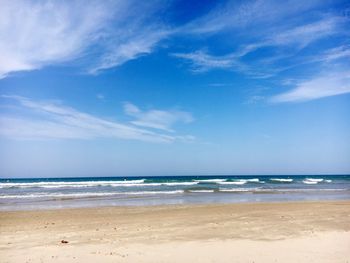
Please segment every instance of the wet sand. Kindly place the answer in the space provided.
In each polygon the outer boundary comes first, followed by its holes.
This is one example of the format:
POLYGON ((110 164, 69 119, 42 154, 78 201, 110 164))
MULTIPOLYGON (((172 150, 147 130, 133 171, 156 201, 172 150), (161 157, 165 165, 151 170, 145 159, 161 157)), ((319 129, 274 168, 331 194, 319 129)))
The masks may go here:
POLYGON ((270 203, 171 206, 143 207, 117 207, 31 211, 0 212, 0 262, 174 262, 350 262, 350 201, 325 201, 317 202, 270 203), (62 243, 63 239, 69 243, 62 243))

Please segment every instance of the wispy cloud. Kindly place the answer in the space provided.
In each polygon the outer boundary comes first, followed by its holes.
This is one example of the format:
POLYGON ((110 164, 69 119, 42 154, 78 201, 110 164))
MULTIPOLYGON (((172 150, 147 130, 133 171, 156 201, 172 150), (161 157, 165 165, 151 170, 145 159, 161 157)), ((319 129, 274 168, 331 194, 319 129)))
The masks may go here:
MULTIPOLYGON (((223 55, 216 55, 210 54, 205 50, 199 50, 192 52, 174 53, 170 55, 190 62, 192 72, 205 72, 214 69, 234 70, 257 78, 263 78, 275 76, 278 73, 290 67, 290 63, 285 64, 283 67, 273 65, 279 62, 292 57, 297 54, 302 49, 314 42, 323 38, 333 35, 344 33, 342 25, 343 19, 336 17, 327 17, 311 23, 295 26, 288 29, 282 28, 277 28, 266 36, 260 36, 259 40, 253 43, 241 44, 235 48, 236 50, 230 53, 223 55), (265 55, 261 55, 252 57, 248 61, 244 59, 246 55, 266 47, 274 47, 274 54, 269 53, 265 55)), ((348 53, 344 50, 334 49, 332 54, 328 54, 329 59, 337 57, 346 56, 348 53)), ((312 58, 304 57, 302 63, 310 63, 314 62, 312 58)))
POLYGON ((151 109, 153 110, 143 111, 133 104, 126 102, 128 103, 124 103, 124 110, 126 114, 135 118, 136 119, 130 122, 135 125, 145 127, 162 130, 170 132, 174 132, 172 127, 177 123, 189 123, 194 120, 193 116, 188 112, 176 110, 170 110, 170 111, 151 109))
POLYGON ((264 37, 260 40, 254 43, 247 44, 239 51, 237 53, 240 57, 244 56, 260 48, 272 46, 273 47, 287 47, 291 46, 297 51, 316 41, 329 36, 338 34, 344 32, 342 29, 343 19, 338 17, 334 17, 330 16, 310 23, 305 23, 301 25, 293 26, 287 29, 283 28, 277 28, 264 37))
POLYGON ((208 54, 205 50, 198 50, 197 51, 188 53, 175 53, 171 54, 172 56, 183 59, 191 63, 191 71, 196 72, 204 72, 208 71, 212 69, 231 69, 234 67, 239 68, 243 67, 239 63, 235 54, 229 54, 222 56, 216 56, 208 54))
POLYGON ((60 103, 47 101, 35 101, 28 98, 17 96, 7 96, 3 95, 3 99, 10 99, 15 100, 18 104, 19 110, 23 111, 23 114, 16 114, 4 113, 0 115, 0 135, 6 137, 24 139, 87 139, 104 138, 136 140, 154 142, 164 142, 168 143, 178 141, 184 141, 193 140, 194 137, 189 135, 170 135, 139 128, 126 124, 115 121, 108 120, 85 113, 64 105, 60 103))
POLYGON ((339 33, 340 29, 339 27, 342 23, 343 19, 335 16, 327 17, 311 23, 307 24, 302 24, 284 32, 278 33, 265 42, 265 45, 292 45, 298 44, 300 49, 300 47, 304 47, 313 42, 319 39, 332 35, 339 33))
POLYGON ((271 98, 271 102, 277 103, 288 102, 300 102, 318 99, 325 97, 333 96, 348 93, 350 93, 350 71, 339 71, 335 73, 328 73, 322 74, 313 78, 309 80, 303 81, 297 84, 296 87, 291 90, 281 94, 279 94, 271 98))
POLYGON ((146 5, 133 0, 109 1, 83 0, 63 1, 5 0, 1 2, 0 15, 0 79, 13 72, 39 69, 45 66, 74 61, 79 58, 84 60, 86 71, 95 74, 102 70, 120 65, 143 54, 151 52, 157 42, 164 38, 167 34, 162 24, 150 21, 149 17, 159 10, 160 5, 156 0, 146 5))
MULTIPOLYGON (((245 1, 241 2, 230 0, 225 4, 219 5, 209 13, 185 25, 182 30, 190 34, 214 34, 221 31, 240 30, 248 30, 252 27, 264 28, 264 25, 270 25, 281 19, 287 19, 295 15, 316 7, 321 6, 326 4, 325 1, 316 0, 306 1, 287 1, 269 0, 245 1)), ((264 32, 264 30, 255 31, 256 35, 264 32)))
POLYGON ((237 72, 242 73, 253 78, 260 79, 269 78, 274 76, 281 71, 288 67, 286 65, 284 68, 264 67, 263 65, 267 61, 259 61, 248 63, 243 62, 240 58, 240 55, 236 52, 218 56, 210 54, 203 50, 198 50, 198 51, 187 53, 174 53, 170 55, 184 60, 190 65, 190 71, 194 73, 204 73, 213 70, 220 70, 233 71, 237 72))
POLYGON ((88 73, 92 74, 96 74, 104 70, 121 65, 128 61, 136 59, 144 55, 150 54, 155 48, 160 41, 166 38, 171 34, 171 30, 161 25, 139 25, 143 23, 140 22, 133 26, 129 25, 129 28, 123 32, 116 31, 105 46, 105 50, 95 65, 88 70, 88 73))
POLYGON ((220 4, 207 14, 190 22, 180 29, 182 34, 186 33, 192 36, 200 35, 202 39, 210 39, 209 43, 214 43, 214 46, 206 44, 210 53, 200 47, 196 50, 176 52, 170 55, 190 63, 189 70, 195 73, 201 73, 216 69, 235 71, 253 78, 274 78, 282 72, 298 66, 316 62, 316 58, 322 57, 325 63, 333 59, 339 59, 347 57, 347 51, 338 49, 335 44, 332 54, 323 54, 325 48, 330 48, 326 44, 331 37, 347 37, 349 20, 340 14, 332 11, 332 4, 325 1, 314 0, 310 1, 294 1, 256 0, 240 2, 228 0, 225 4, 220 4), (220 40, 224 39, 224 43, 214 41, 216 37, 220 40), (216 53, 218 49, 215 44, 219 46, 220 54, 216 53), (221 52, 226 49, 226 53, 221 52))
POLYGON ((311 58, 309 59, 313 62, 330 62, 345 59, 349 60, 350 58, 350 46, 346 45, 340 45, 342 46, 335 47, 328 50, 326 50, 320 54, 318 54, 314 56, 311 58))

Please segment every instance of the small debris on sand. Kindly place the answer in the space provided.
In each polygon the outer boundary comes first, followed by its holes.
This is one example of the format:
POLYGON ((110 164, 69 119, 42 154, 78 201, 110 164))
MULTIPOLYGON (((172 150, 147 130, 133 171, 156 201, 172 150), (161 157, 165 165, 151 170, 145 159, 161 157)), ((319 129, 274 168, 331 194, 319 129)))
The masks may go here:
POLYGON ((61 240, 62 245, 63 244, 65 244, 69 243, 69 242, 65 240, 61 240))

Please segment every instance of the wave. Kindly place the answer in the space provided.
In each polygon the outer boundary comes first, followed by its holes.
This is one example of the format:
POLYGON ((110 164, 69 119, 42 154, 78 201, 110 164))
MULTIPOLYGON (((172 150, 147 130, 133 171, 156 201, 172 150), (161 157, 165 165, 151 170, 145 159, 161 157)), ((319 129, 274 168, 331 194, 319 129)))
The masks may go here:
POLYGON ((9 188, 43 188, 48 189, 71 188, 78 188, 101 187, 140 187, 163 186, 188 186, 195 185, 201 183, 210 183, 234 185, 242 185, 248 182, 255 183, 264 183, 257 178, 247 179, 239 179, 228 181, 230 179, 221 179, 218 178, 214 179, 201 179, 185 181, 171 182, 173 181, 165 182, 149 182, 145 179, 133 180, 122 180, 110 181, 112 180, 104 181, 68 181, 36 182, 23 182, 19 183, 9 182, 0 182, 0 189, 9 188))
POLYGON ((182 186, 195 185, 199 183, 200 182, 170 182, 166 183, 160 183, 161 185, 170 186, 182 186))
POLYGON ((252 178, 254 179, 241 179, 246 181, 249 182, 259 182, 261 181, 257 178, 252 178))
POLYGON ((182 190, 177 190, 173 191, 149 191, 127 192, 106 192, 102 193, 98 192, 84 193, 69 193, 65 194, 61 193, 41 193, 22 195, 24 194, 18 195, 2 195, 1 194, 0 199, 20 198, 22 199, 29 198, 69 198, 90 197, 112 196, 121 195, 149 195, 170 194, 177 194, 184 193, 184 191, 182 190))
POLYGON ((195 185, 200 182, 175 182, 153 183, 145 183, 145 179, 139 180, 117 181, 99 181, 77 182, 46 182, 24 183, 0 183, 0 188, 46 188, 50 189, 61 188, 77 188, 96 187, 100 186, 121 187, 130 187, 165 186, 178 186, 195 185))
POLYGON ((114 184, 123 185, 144 183, 146 179, 139 179, 141 180, 137 180, 107 181, 91 181, 69 182, 70 181, 63 182, 43 182, 21 183, 0 183, 0 188, 6 188, 17 187, 21 188, 36 187, 62 186, 84 187, 93 186, 102 186, 114 184))
POLYGON ((293 179, 281 178, 271 178, 268 180, 278 182, 289 182, 287 183, 292 182, 293 182, 293 179))
POLYGON ((249 192, 254 190, 255 189, 247 188, 227 188, 229 189, 224 188, 220 188, 219 191, 222 192, 249 192))
POLYGON ((54 197, 52 198, 64 197, 68 198, 69 197, 87 197, 92 196, 90 197, 97 196, 95 197, 102 196, 112 196, 118 194, 116 193, 73 193, 69 194, 55 193, 35 193, 37 194, 18 195, 4 195, 0 196, 0 199, 18 198, 22 199, 29 198, 41 198, 54 197))
POLYGON ((242 185, 247 183, 247 181, 243 180, 241 181, 234 181, 222 182, 218 182, 218 184, 223 185, 242 185))
MULTIPOLYGON (((94 192, 72 193, 56 193, 42 192, 26 194, 0 195, 0 199, 29 199, 42 198, 51 199, 62 198, 60 199, 69 198, 79 198, 117 196, 130 196, 161 195, 182 194, 187 192, 192 193, 214 193, 218 190, 210 189, 192 189, 188 190, 183 190, 161 191, 138 191, 116 192, 94 192)), ((238 193, 240 192, 263 193, 272 193, 295 192, 318 192, 346 191, 350 191, 350 188, 342 189, 337 188, 331 189, 332 188, 322 189, 315 188, 301 189, 268 189, 259 187, 257 188, 219 188, 218 191, 221 192, 234 192, 238 193)))
POLYGON ((303 180, 303 183, 306 184, 318 184, 318 183, 323 181, 325 179, 313 178, 305 178, 307 179, 303 180))
POLYGON ((195 193, 212 193, 215 191, 213 190, 188 190, 188 192, 195 193))
POLYGON ((224 185, 243 185, 250 182, 253 183, 265 183, 261 181, 257 178, 252 178, 254 179, 238 179, 234 181, 227 181, 221 182, 217 182, 217 184, 224 185))
POLYGON ((227 180, 228 179, 200 179, 196 180, 193 181, 197 182, 202 183, 200 182, 206 183, 206 182, 210 183, 214 183, 223 182, 227 180))
POLYGON ((315 182, 321 182, 325 179, 319 178, 315 178, 317 179, 313 178, 307 178, 304 180, 315 182))

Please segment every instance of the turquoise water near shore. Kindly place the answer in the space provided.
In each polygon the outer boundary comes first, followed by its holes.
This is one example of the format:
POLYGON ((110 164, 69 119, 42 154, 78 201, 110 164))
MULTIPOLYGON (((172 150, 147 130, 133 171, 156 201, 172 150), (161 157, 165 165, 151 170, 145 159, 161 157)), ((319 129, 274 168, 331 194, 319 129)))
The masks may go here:
POLYGON ((350 175, 332 175, 314 176, 310 175, 304 176, 264 176, 175 176, 153 177, 105 177, 83 178, 60 178, 20 179, 0 179, 0 210, 12 210, 81 207, 137 205, 152 205, 175 204, 254 202, 294 201, 303 200, 333 200, 350 199, 350 175))

